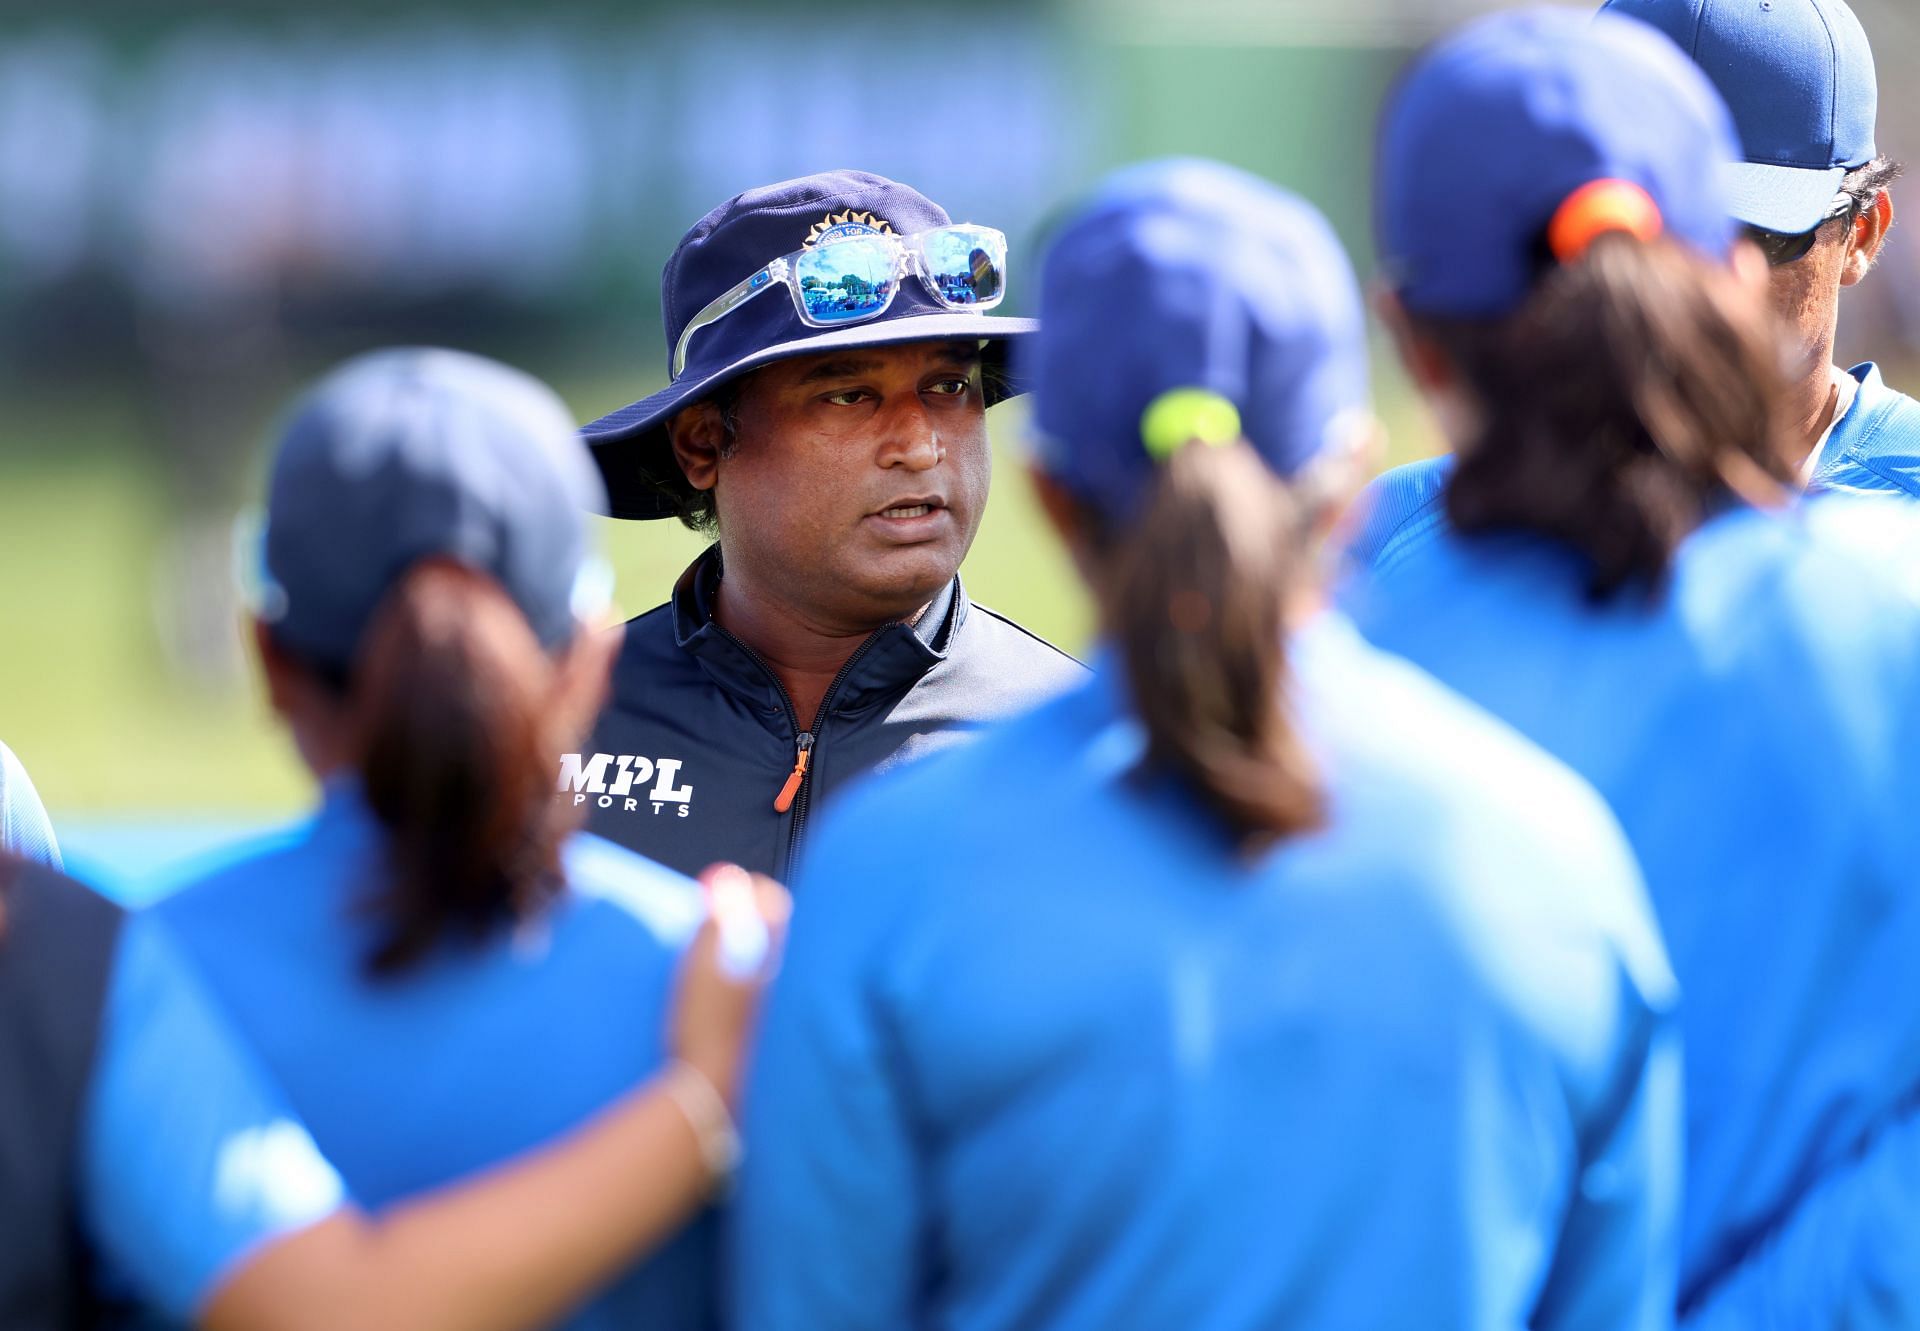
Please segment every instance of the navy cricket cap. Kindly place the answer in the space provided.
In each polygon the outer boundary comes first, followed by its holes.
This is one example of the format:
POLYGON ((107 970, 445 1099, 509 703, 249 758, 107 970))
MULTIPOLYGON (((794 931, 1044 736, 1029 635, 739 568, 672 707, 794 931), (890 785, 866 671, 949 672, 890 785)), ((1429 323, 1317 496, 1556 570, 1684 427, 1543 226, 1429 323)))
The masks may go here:
POLYGON ((1593 18, 1561 8, 1502 12, 1469 24, 1419 56, 1390 96, 1383 113, 1376 167, 1376 233, 1382 264, 1403 305, 1414 314, 1460 319, 1495 318, 1520 306, 1552 254, 1545 238, 1569 199, 1604 181, 1657 210, 1654 227, 1707 255, 1725 258, 1736 236, 1726 194, 1728 165, 1737 157, 1734 132, 1726 107, 1705 76, 1671 41, 1643 23, 1605 14, 1593 18))
POLYGON ((1859 21, 1842 0, 1609 0, 1602 12, 1635 17, 1666 32, 1705 71, 1729 105, 1740 139, 1744 161, 1732 175, 1731 208, 1737 220, 1771 231, 1796 234, 1810 230, 1829 217, 1844 175, 1876 158, 1877 81, 1871 48, 1859 21))
POLYGON ((283 645, 324 666, 350 666, 365 628, 390 588, 422 559, 446 557, 495 578, 520 609, 542 645, 552 651, 570 642, 576 629, 575 594, 590 553, 584 511, 602 507, 603 488, 566 408, 552 391, 525 373, 473 355, 436 349, 397 349, 364 354, 333 372, 297 403, 277 445, 269 485, 262 615, 283 645))
POLYGON ((1035 460, 1050 476, 1109 515, 1130 516, 1153 484, 1158 457, 1192 439, 1215 443, 1243 437, 1277 475, 1290 478, 1369 416, 1369 393, 1363 302, 1348 259, 1325 219, 1304 201, 1235 168, 1202 159, 1175 159, 1126 168, 1108 179, 1055 235, 1041 266, 1040 330, 1019 349, 1034 396, 1035 460))
MULTIPOLYGON (((781 359, 833 350, 943 339, 983 339, 990 365, 1005 366, 1005 340, 1032 330, 1029 320, 947 309, 912 280, 902 282, 890 307, 879 317, 835 329, 806 325, 782 291, 762 294, 692 336, 684 369, 666 388, 582 427, 606 481, 612 517, 635 519, 671 517, 686 486, 663 427, 672 415, 750 370, 781 359)), ((683 236, 663 271, 663 311, 669 363, 687 325, 711 302, 772 261, 812 245, 828 234, 888 232, 903 236, 952 223, 945 210, 909 186, 870 173, 839 169, 746 191, 713 209, 683 236)), ((989 405, 1014 391, 996 374, 989 378, 989 405)))

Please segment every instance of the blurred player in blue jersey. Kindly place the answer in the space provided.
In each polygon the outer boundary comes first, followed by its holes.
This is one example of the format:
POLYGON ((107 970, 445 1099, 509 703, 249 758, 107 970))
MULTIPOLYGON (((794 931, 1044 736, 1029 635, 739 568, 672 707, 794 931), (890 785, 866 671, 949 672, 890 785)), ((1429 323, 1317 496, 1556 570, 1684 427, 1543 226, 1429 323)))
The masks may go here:
MULTIPOLYGON (((1795 367, 1784 408, 1801 483, 1812 491, 1870 491, 1920 498, 1920 403, 1890 387, 1871 361, 1845 371, 1832 361, 1841 292, 1867 278, 1895 219, 1890 187, 1901 171, 1876 146, 1877 80, 1868 37, 1843 0, 1779 0, 1712 3, 1705 0, 1610 0, 1603 11, 1640 18, 1665 31, 1700 65, 1727 101, 1741 142, 1728 207, 1770 263, 1771 304, 1788 330, 1795 367)), ((1373 484, 1356 505, 1357 529, 1348 551, 1356 564, 1391 563, 1447 522, 1446 482, 1454 461, 1445 455, 1388 471, 1373 484)))
POLYGON ((62 864, 52 826, 33 784, 12 751, 0 742, 0 853, 10 852, 20 857, 58 869, 62 864))
MULTIPOLYGON (((337 1173, 197 979, 167 927, 152 914, 124 920, 115 906, 45 868, 0 853, 0 1081, 9 1091, 0 1101, 0 1324, 12 1331, 68 1331, 118 1323, 128 1304, 223 1331, 484 1330, 545 1326, 678 1227, 703 1194, 710 1174, 670 1088, 656 1082, 635 1091, 580 1134, 473 1181, 368 1217, 354 1208, 337 1173)), ((680 1029, 736 1029, 753 1002, 754 983, 728 979, 719 969, 711 927, 681 985, 680 1029)))
MULTIPOLYGON (((1716 1296, 1769 1260, 1802 1200, 1846 1178, 1856 1199, 1885 1184, 1877 1166, 1860 1164, 1920 1090, 1920 999, 1910 979, 1919 937, 1920 617, 1910 593, 1824 531, 1841 503, 1908 513, 1905 503, 1828 497, 1787 509, 1801 457, 1767 306, 1767 265, 1730 222, 1718 164, 1732 153, 1732 123, 1713 88, 1670 42, 1636 20, 1552 12, 1508 14, 1474 26, 1420 61, 1385 109, 1377 178, 1379 248, 1393 280, 1401 351, 1461 458, 1448 501, 1457 526, 1362 579, 1351 600, 1362 631, 1487 707, 1592 780, 1620 816, 1645 872, 1684 993, 1688 1124, 1680 1312, 1710 1317, 1716 1296)), ((1744 1325, 1858 1325, 1814 1312, 1826 1292, 1765 1280, 1773 1293, 1744 1325)), ((1819 1267, 1822 1284, 1867 1294, 1837 1247, 1819 1267)), ((1877 1232, 1911 1254, 1915 1230, 1877 1232)))
POLYGON ((1305 204, 1232 169, 1193 160, 1139 167, 1112 180, 1059 232, 1045 265, 1034 375, 1041 491, 1098 604, 1106 643, 1093 682, 966 747, 864 785, 830 813, 800 876, 798 925, 756 1049, 731 1291, 747 1331, 943 1326, 961 1331, 1229 1327, 1618 1328, 1662 1325, 1669 1316, 1678 1109, 1669 976, 1637 875, 1616 827, 1584 783, 1318 609, 1311 547, 1352 482, 1368 416, 1361 300, 1331 229, 1305 204), (927 809, 962 809, 983 834, 925 842, 927 809))
MULTIPOLYGON (((280 442, 270 482, 258 640, 271 698, 325 792, 314 819, 167 899, 157 910, 360 1202, 383 1207, 520 1152, 583 1120, 656 1073, 695 1129, 711 1176, 725 1171, 735 1141, 730 1108, 742 1030, 722 1024, 667 1040, 671 980, 703 909, 695 884, 601 840, 571 833, 577 817, 552 791, 552 762, 584 732, 601 700, 619 636, 583 631, 590 561, 584 510, 602 499, 593 465, 556 396, 524 374, 452 351, 394 351, 367 356, 337 371, 297 408, 280 442)), ((712 1319, 711 1222, 698 1224, 564 1325, 701 1327, 712 1319)))

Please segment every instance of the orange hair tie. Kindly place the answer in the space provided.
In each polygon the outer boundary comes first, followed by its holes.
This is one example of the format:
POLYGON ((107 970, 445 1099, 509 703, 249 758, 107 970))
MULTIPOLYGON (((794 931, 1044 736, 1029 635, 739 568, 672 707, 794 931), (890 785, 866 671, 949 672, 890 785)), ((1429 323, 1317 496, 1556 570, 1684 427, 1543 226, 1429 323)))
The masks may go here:
POLYGON ((1581 259, 1600 235, 1621 230, 1645 242, 1661 235, 1665 225, 1658 205, 1642 186, 1621 179, 1603 179, 1590 182, 1569 195, 1554 214, 1547 231, 1548 247, 1563 264, 1581 259))

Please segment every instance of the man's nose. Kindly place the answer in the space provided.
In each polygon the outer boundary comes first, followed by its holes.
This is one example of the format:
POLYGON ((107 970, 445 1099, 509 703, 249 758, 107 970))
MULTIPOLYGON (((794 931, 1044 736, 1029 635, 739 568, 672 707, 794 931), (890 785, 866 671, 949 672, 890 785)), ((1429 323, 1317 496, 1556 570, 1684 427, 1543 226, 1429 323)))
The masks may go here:
POLYGON ((938 465, 945 455, 934 420, 916 392, 902 397, 883 411, 879 419, 881 434, 878 462, 883 467, 899 466, 912 471, 927 471, 938 465))

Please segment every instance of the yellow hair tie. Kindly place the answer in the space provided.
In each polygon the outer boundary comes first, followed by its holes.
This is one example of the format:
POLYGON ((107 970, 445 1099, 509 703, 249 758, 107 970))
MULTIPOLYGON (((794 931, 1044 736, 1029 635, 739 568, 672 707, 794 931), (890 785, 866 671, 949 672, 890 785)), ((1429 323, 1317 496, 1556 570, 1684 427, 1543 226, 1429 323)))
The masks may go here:
POLYGON ((1172 389, 1156 397, 1141 415, 1141 438, 1149 455, 1163 462, 1184 445, 1197 441, 1208 446, 1224 446, 1237 441, 1242 435, 1240 414, 1234 404, 1221 394, 1209 390, 1189 387, 1172 389))

